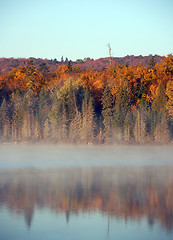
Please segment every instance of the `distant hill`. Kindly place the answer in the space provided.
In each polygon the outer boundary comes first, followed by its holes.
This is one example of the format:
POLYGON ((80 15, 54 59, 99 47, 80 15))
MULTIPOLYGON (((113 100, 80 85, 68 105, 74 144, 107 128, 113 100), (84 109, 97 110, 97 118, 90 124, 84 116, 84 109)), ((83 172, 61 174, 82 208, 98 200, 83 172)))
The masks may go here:
MULTIPOLYGON (((153 59, 155 63, 160 63, 163 57, 158 55, 151 56, 153 55, 145 56, 141 56, 143 55, 137 56, 132 55, 128 55, 124 57, 113 57, 110 59, 109 57, 97 59, 96 60, 88 58, 80 59, 75 60, 77 61, 71 61, 72 66, 77 66, 82 70, 87 70, 91 69, 99 71, 101 71, 109 66, 110 66, 110 60, 112 65, 113 66, 118 64, 123 65, 138 65, 147 66, 151 58, 153 59)), ((40 65, 44 63, 45 64, 46 64, 49 69, 50 72, 52 72, 59 66, 68 64, 69 61, 66 58, 66 61, 60 62, 62 61, 57 61, 57 59, 53 59, 49 60, 50 59, 32 58, 0 58, 0 72, 6 74, 11 70, 19 66, 25 66, 30 62, 28 61, 33 61, 33 64, 39 69, 40 65)))

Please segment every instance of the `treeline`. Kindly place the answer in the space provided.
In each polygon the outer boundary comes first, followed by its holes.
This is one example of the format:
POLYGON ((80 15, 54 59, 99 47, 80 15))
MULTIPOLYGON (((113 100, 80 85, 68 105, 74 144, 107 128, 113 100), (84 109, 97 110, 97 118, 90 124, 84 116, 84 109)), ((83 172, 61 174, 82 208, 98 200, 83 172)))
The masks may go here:
MULTIPOLYGON (((91 68, 97 71, 101 71, 105 68, 107 68, 110 64, 110 58, 108 57, 97 59, 95 60, 88 57, 87 57, 83 59, 77 59, 76 61, 72 61, 66 57, 61 56, 61 59, 48 59, 34 58, 32 57, 28 59, 24 58, 0 58, 0 73, 8 74, 13 68, 16 68, 20 66, 25 67, 26 67, 28 63, 32 60, 34 64, 35 67, 39 69, 41 65, 45 64, 49 67, 49 71, 52 72, 56 70, 56 68, 62 65, 67 65, 70 60, 74 67, 76 67, 81 69, 82 70, 90 70, 91 68)), ((158 55, 141 56, 128 55, 124 57, 112 57, 111 60, 112 64, 115 65, 119 64, 122 65, 137 65, 148 66, 148 60, 149 62, 151 58, 152 59, 156 62, 154 63, 160 63, 163 57, 158 55)))
POLYGON ((7 74, 0 74, 0 136, 1 142, 33 142, 37 141, 41 142, 82 143, 132 143, 143 144, 152 142, 163 144, 171 142, 173 137, 173 56, 169 55, 160 63, 155 63, 154 58, 150 58, 147 67, 139 65, 112 65, 100 71, 92 70, 88 71, 82 70, 74 65, 70 61, 65 65, 61 65, 53 72, 49 71, 49 67, 43 62, 37 69, 31 59, 26 66, 14 68, 7 74))

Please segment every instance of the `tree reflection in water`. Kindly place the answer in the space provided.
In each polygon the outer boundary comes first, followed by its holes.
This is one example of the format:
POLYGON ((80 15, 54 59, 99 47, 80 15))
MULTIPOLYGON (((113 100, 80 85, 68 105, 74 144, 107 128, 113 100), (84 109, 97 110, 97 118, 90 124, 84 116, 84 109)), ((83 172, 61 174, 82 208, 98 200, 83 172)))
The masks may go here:
POLYGON ((40 170, 36 169, 10 170, 4 170, 0 172, 0 207, 6 206, 13 211, 14 214, 24 214, 28 227, 30 227, 35 207, 41 208, 46 207, 58 213, 63 212, 66 216, 68 222, 71 214, 77 214, 81 212, 90 212, 99 211, 103 214, 107 214, 108 218, 112 218, 139 221, 146 216, 151 227, 156 221, 160 223, 165 230, 169 231, 173 231, 173 167, 161 167, 120 167, 66 168, 40 170))

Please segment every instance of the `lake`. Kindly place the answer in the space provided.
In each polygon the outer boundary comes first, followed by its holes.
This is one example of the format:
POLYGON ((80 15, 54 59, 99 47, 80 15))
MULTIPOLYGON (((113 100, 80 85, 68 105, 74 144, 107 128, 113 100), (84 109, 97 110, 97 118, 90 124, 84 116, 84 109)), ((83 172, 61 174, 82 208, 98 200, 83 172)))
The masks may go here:
POLYGON ((55 145, 39 145, 5 144, 0 146, 0 239, 5 240, 21 240, 68 239, 81 240, 96 239, 118 239, 122 240, 131 239, 142 239, 173 240, 173 150, 172 146, 146 146, 142 147, 136 146, 91 146, 55 145))

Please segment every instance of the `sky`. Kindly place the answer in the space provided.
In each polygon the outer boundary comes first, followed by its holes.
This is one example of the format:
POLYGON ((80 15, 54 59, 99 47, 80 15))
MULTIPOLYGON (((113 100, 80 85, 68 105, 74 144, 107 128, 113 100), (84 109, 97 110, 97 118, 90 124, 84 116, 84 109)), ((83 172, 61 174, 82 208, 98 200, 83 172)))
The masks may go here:
POLYGON ((146 56, 150 54, 167 55, 173 52, 173 0, 78 0, 0 0, 0 57, 29 58, 29 57, 55 59, 60 60, 62 56, 72 60, 81 59, 88 57, 95 59, 109 56, 107 44, 110 43, 113 57, 122 57, 128 55, 141 55, 146 56))

